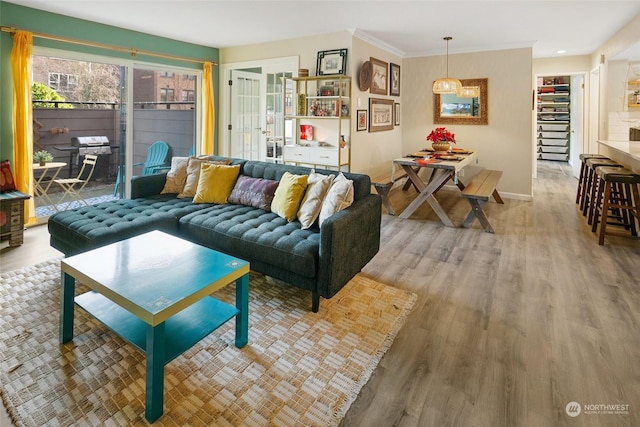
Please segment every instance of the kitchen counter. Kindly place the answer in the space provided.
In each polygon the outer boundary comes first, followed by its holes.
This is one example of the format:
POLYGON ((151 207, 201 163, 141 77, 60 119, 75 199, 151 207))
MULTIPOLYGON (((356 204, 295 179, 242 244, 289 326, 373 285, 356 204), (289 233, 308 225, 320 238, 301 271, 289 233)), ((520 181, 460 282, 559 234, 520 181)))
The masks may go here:
POLYGON ((621 141, 599 140, 597 141, 600 146, 600 154, 606 155, 628 168, 640 174, 640 141, 621 141))

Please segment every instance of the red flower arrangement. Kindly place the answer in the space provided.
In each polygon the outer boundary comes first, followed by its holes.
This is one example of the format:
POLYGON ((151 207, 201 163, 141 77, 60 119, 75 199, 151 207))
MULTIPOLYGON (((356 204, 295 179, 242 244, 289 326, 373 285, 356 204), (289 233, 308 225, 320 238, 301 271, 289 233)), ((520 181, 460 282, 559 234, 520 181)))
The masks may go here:
POLYGON ((455 138, 455 134, 448 131, 444 127, 440 127, 432 130, 430 134, 426 137, 426 140, 434 142, 449 142, 454 144, 456 143, 455 138))

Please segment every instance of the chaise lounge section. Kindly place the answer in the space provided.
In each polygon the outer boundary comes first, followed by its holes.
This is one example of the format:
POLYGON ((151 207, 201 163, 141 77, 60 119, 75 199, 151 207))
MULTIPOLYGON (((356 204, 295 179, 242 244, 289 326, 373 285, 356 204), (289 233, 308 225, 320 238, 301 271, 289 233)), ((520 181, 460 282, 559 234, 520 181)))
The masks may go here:
MULTIPOLYGON (((239 203, 194 203, 192 197, 179 198, 177 194, 163 194, 167 173, 132 178, 132 198, 108 202, 57 213, 49 218, 50 245, 68 256, 86 251, 153 230, 161 230, 250 262, 252 270, 312 292, 312 311, 318 312, 320 297, 331 298, 372 259, 380 248, 381 198, 370 193, 370 180, 367 175, 343 173, 344 177, 353 182, 353 204, 304 230, 298 220, 288 220, 271 211, 239 203)), ((312 172, 324 175, 337 175, 336 171, 310 169, 305 167, 211 156, 207 160, 216 162, 225 161, 240 168, 239 176, 279 181, 286 172, 296 175, 308 175, 312 172)))

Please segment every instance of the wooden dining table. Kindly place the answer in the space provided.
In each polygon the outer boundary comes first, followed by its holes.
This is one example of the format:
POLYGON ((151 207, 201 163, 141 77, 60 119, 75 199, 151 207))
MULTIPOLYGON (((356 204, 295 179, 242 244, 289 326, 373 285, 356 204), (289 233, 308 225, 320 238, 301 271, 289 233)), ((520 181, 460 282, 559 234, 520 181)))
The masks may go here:
POLYGON ((410 181, 419 192, 417 196, 402 212, 399 217, 404 219, 408 218, 426 201, 438 216, 444 225, 451 227, 456 227, 456 226, 436 198, 436 193, 448 182, 452 180, 461 191, 465 188, 463 183, 458 176, 460 171, 473 163, 477 162, 477 156, 475 152, 468 152, 464 154, 451 154, 460 160, 441 160, 436 157, 432 158, 427 158, 405 157, 393 160, 394 165, 399 165, 406 173, 410 181), (420 175, 420 171, 424 168, 432 169, 432 172, 425 181, 420 175))

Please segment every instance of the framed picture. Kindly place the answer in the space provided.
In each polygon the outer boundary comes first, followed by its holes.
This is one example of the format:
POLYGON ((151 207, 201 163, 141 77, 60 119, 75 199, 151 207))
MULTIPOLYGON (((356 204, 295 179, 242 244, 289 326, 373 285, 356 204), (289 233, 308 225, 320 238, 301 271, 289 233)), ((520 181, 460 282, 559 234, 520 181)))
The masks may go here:
POLYGON ((394 124, 395 126, 399 126, 400 124, 400 105, 399 103, 395 103, 394 106, 394 124))
POLYGON ((388 91, 387 89, 388 77, 388 63, 371 57, 370 62, 372 66, 372 76, 370 90, 370 94, 387 95, 388 91))
POLYGON ((317 65, 316 76, 328 75, 346 74, 347 54, 347 48, 343 49, 340 49, 324 51, 319 51, 317 55, 317 65))
POLYGON ((396 64, 390 63, 389 74, 389 94, 392 96, 400 96, 400 66, 396 64))
POLYGON ((369 98, 369 132, 392 130, 394 126, 393 119, 394 102, 390 99, 369 98))
POLYGON ((357 131, 366 131, 367 129, 367 110, 357 110, 357 131))

